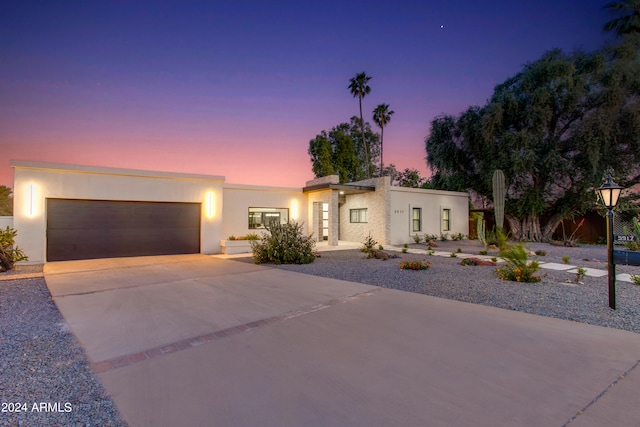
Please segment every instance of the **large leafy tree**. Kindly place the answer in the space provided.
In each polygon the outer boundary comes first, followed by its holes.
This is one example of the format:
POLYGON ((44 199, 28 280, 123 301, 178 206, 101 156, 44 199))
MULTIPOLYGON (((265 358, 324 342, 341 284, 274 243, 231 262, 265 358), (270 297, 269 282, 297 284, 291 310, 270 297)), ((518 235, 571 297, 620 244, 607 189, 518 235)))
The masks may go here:
POLYGON ((626 34, 640 33, 640 0, 622 0, 624 1, 611 2, 605 5, 604 8, 609 10, 612 14, 618 16, 603 25, 603 31, 612 32, 618 36, 622 36, 626 34))
POLYGON ((365 125, 363 117, 362 102, 363 98, 370 93, 371 89, 367 82, 373 77, 367 76, 366 72, 358 73, 351 79, 348 87, 352 95, 359 100, 360 121, 361 135, 361 141, 365 144, 364 147, 365 164, 369 166, 366 169, 366 177, 369 178, 371 171, 371 165, 369 152, 370 148, 366 145, 365 130, 365 125))
POLYGON ((341 123, 328 131, 324 130, 309 142, 308 152, 312 163, 312 169, 315 177, 320 177, 335 174, 339 175, 341 183, 357 181, 367 178, 369 159, 377 159, 380 145, 378 135, 372 132, 370 124, 366 122, 364 128, 364 133, 366 144, 362 142, 360 121, 357 116, 352 116, 350 123, 341 123), (369 156, 364 151, 364 146, 369 147, 369 156))
POLYGON ((373 121, 379 126, 381 130, 380 143, 380 171, 384 171, 383 152, 383 146, 384 128, 390 121, 394 111, 389 110, 389 104, 379 104, 373 111, 373 121))
POLYGON ((503 170, 507 179, 507 199, 505 216, 515 237, 525 240, 541 240, 549 238, 562 219, 594 206, 595 201, 594 188, 599 186, 606 170, 612 170, 618 183, 626 187, 640 182, 640 67, 638 38, 628 36, 623 43, 592 54, 577 52, 567 55, 558 50, 550 51, 537 61, 526 65, 521 72, 496 87, 493 96, 484 107, 470 107, 458 117, 442 116, 432 121, 430 134, 426 141, 427 161, 433 172, 432 183, 435 187, 454 190, 471 190, 481 197, 492 199, 491 176, 496 169, 503 170))
POLYGON ((11 195, 12 191, 9 187, 0 184, 0 216, 11 216, 13 213, 13 200, 11 195))

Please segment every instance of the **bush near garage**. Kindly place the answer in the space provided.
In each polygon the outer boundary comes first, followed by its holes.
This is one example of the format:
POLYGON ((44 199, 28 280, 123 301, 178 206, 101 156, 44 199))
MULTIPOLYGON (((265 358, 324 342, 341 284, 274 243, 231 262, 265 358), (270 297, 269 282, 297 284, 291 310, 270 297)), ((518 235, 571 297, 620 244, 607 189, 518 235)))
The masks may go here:
POLYGON ((283 224, 275 223, 266 226, 267 233, 263 233, 261 240, 251 240, 251 244, 253 251, 253 259, 256 264, 266 263, 283 264, 305 264, 313 262, 316 258, 315 251, 315 240, 311 235, 305 236, 302 229, 302 225, 293 221, 289 221, 283 224))
POLYGON ((21 261, 28 260, 28 258, 21 249, 16 246, 14 247, 17 231, 7 226, 6 229, 0 229, 0 272, 12 270, 16 262, 21 261))

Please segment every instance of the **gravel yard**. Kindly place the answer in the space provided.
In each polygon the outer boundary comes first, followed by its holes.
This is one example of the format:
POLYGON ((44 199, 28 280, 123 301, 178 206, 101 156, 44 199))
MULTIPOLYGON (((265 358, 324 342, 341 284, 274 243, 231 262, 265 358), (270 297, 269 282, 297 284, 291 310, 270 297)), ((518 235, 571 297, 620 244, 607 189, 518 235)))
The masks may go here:
MULTIPOLYGON (((640 333, 640 287, 628 282, 616 281, 617 310, 609 310, 607 277, 585 277, 584 284, 576 284, 576 274, 541 268, 537 274, 543 277, 539 283, 521 283, 499 280, 495 274, 496 266, 461 266, 461 258, 396 253, 404 258, 428 260, 433 265, 426 271, 401 270, 397 263, 398 259, 381 260, 367 259, 359 250, 323 251, 321 257, 311 264, 303 265, 283 265, 275 267, 297 272, 369 284, 387 288, 413 292, 444 298, 603 326, 640 333)), ((576 247, 558 247, 547 244, 528 244, 530 250, 543 250, 548 254, 536 258, 541 262, 562 264, 562 256, 569 256, 571 266, 606 270, 606 247, 591 245, 576 247)), ((448 241, 436 243, 440 245, 433 250, 451 253, 460 248, 463 253, 477 255, 482 248, 478 241, 448 241)), ((617 273, 627 273, 640 275, 640 267, 617 265, 617 273)), ((410 248, 428 249, 425 245, 411 244, 410 248)), ((498 251, 494 249, 489 255, 497 255, 498 251)), ((237 259, 250 262, 249 258, 237 259)))
MULTIPOLYGON (((14 273, 0 273, 6 280, 0 280, 0 411, 0 426, 58 425, 73 426, 117 426, 126 425, 90 368, 82 350, 66 326, 52 299, 42 278, 11 278, 14 273)), ((575 284, 575 274, 541 268, 542 281, 538 283, 519 283, 499 280, 492 266, 462 266, 460 257, 397 253, 401 258, 421 259, 431 262, 431 269, 424 271, 400 270, 396 259, 383 260, 368 259, 358 250, 326 251, 312 264, 273 266, 291 271, 363 283, 450 299, 625 330, 640 334, 640 287, 628 282, 617 281, 617 311, 608 309, 607 277, 586 277, 583 284, 575 284)), ((529 244, 531 250, 544 250, 548 254, 537 258, 542 262, 562 264, 562 256, 568 256, 572 266, 606 270, 606 247, 586 245, 574 248, 557 247, 546 244, 529 244)), ((439 242, 435 250, 450 253, 460 248, 463 253, 477 255, 481 247, 477 241, 439 242)), ((618 266, 618 273, 640 274, 640 267, 618 266)), ((42 266, 22 267, 21 274, 39 274, 42 266)), ((426 250, 426 246, 413 244, 409 248, 426 250)), ((237 262, 252 262, 252 258, 236 258, 237 262)), ((489 255, 497 255, 497 251, 490 251, 489 255)))
POLYGON ((0 426, 126 426, 116 408, 91 370, 82 350, 64 322, 42 278, 0 280, 0 405, 0 426))

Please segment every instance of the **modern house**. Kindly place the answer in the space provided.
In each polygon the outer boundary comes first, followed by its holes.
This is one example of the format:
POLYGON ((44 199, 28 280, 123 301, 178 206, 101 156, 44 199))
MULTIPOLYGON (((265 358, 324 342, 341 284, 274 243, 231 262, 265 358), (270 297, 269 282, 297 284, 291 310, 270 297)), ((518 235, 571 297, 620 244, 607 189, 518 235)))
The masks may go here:
POLYGON ((222 252, 224 242, 228 237, 262 232, 268 222, 292 220, 303 223, 306 231, 331 245, 339 245, 339 240, 360 242, 369 234, 380 243, 397 245, 413 241, 414 234, 468 234, 469 203, 467 193, 407 188, 390 186, 389 176, 341 185, 337 176, 329 176, 306 182, 305 188, 289 188, 227 184, 222 176, 161 172, 23 161, 11 161, 14 171, 14 218, 0 218, 1 224, 10 225, 18 231, 16 242, 29 257, 29 263, 67 260, 149 255, 194 253, 214 254, 222 252))

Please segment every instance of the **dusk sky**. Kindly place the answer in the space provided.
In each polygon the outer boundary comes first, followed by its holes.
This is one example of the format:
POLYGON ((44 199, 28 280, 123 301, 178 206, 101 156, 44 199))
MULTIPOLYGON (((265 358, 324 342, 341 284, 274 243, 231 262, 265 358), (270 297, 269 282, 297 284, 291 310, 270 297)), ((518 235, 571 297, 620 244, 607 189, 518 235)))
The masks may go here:
POLYGON ((496 85, 520 71, 523 64, 535 60, 551 48, 595 50, 612 38, 600 30, 611 15, 601 7, 608 1, 576 0, 321 1, 23 1, 3 1, 0 11, 0 185, 13 186, 13 170, 8 166, 11 159, 220 175, 230 183, 301 187, 313 176, 307 150, 310 139, 358 114, 358 102, 348 91, 349 79, 362 70, 372 77, 370 94, 362 100, 366 119, 372 123, 371 112, 379 103, 388 103, 395 114, 385 130, 385 163, 394 163, 398 169, 415 168, 427 175, 424 144, 431 120, 442 113, 458 114, 471 105, 484 105, 496 85))

